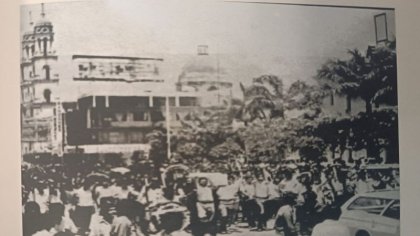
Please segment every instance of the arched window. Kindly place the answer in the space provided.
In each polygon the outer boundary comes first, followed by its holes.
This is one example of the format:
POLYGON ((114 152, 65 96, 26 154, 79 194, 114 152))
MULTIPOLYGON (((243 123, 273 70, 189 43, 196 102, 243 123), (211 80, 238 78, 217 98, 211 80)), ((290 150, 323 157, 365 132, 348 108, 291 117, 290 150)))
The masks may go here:
POLYGON ((31 48, 31 56, 34 56, 35 50, 35 45, 32 45, 31 48))
POLYGON ((41 40, 39 37, 37 40, 38 44, 38 49, 40 53, 41 50, 41 40))
POLYGON ((217 87, 213 85, 211 86, 206 90, 209 91, 214 91, 218 90, 218 87, 217 87))
POLYGON ((48 65, 44 65, 43 68, 45 71, 45 78, 46 80, 50 80, 50 67, 48 65))
POLYGON ((46 103, 50 103, 51 101, 51 90, 47 89, 45 89, 43 93, 46 103))
POLYGON ((26 45, 24 49, 26 53, 26 57, 29 57, 29 47, 27 46, 26 45))
POLYGON ((47 56, 47 45, 48 39, 47 38, 43 38, 43 55, 46 56, 47 56))

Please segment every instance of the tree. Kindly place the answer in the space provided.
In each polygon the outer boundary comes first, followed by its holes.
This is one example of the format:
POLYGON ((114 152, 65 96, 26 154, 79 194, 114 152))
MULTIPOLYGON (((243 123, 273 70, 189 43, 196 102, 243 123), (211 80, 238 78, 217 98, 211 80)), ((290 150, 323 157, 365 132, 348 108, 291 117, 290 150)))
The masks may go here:
POLYGON ((322 103, 323 95, 319 87, 320 86, 309 85, 303 81, 298 80, 291 84, 286 95, 284 99, 284 106, 286 111, 296 110, 303 111, 302 119, 315 119, 319 115, 321 111, 320 107, 322 103))
MULTIPOLYGON (((364 125, 368 122, 374 122, 374 116, 370 116, 373 112, 372 105, 386 104, 393 106, 397 105, 397 79, 396 64, 395 41, 391 41, 384 46, 373 46, 368 48, 365 56, 360 53, 357 49, 348 51, 350 56, 349 60, 331 60, 324 64, 317 74, 317 78, 322 87, 346 96, 347 100, 347 111, 351 112, 351 98, 360 97, 365 103, 365 112, 366 117, 364 125)), ((379 158, 380 147, 373 135, 379 130, 371 129, 373 127, 380 128, 374 125, 368 125, 367 130, 371 131, 363 134, 366 136, 356 135, 356 137, 365 140, 361 143, 367 150, 368 157, 372 157, 379 158)), ((357 132, 347 128, 349 135, 357 132)), ((353 140, 353 145, 358 142, 353 140)), ((359 143, 353 147, 359 147, 359 143)), ((353 128, 361 127, 356 125, 353 128)))
POLYGON ((194 158, 198 157, 211 158, 225 157, 226 155, 219 152, 214 148, 218 147, 221 148, 226 142, 235 143, 235 147, 243 148, 243 145, 233 129, 227 118, 229 115, 221 111, 214 111, 210 110, 204 114, 200 116, 197 114, 192 113, 187 116, 186 119, 182 121, 183 128, 179 130, 174 136, 174 143, 176 144, 173 150, 185 158, 194 158))
POLYGON ((372 98, 372 102, 375 104, 379 104, 381 103, 393 106, 396 106, 398 102, 397 89, 397 75, 396 52, 395 48, 396 42, 395 40, 387 43, 384 47, 376 47, 368 49, 367 56, 369 59, 372 71, 369 75, 373 79, 377 79, 379 85, 376 89, 375 93, 372 98))
POLYGON ((346 96, 347 98, 347 111, 351 111, 351 99, 359 97, 365 101, 366 113, 372 113, 372 104, 376 104, 385 103, 391 105, 397 105, 397 81, 396 62, 395 41, 391 41, 384 46, 369 47, 365 57, 358 49, 349 50, 350 59, 346 60, 331 60, 326 62, 318 72, 317 77, 324 88, 328 88, 333 91, 346 96))
POLYGON ((240 84, 243 95, 244 101, 238 116, 238 118, 245 122, 247 124, 257 119, 264 120, 273 118, 278 117, 283 117, 283 91, 282 93, 283 85, 282 80, 273 75, 264 75, 253 79, 252 85, 246 88, 242 83, 240 84))
POLYGON ((351 106, 351 101, 359 95, 359 88, 361 79, 359 74, 364 72, 366 70, 364 58, 357 49, 348 51, 352 56, 351 60, 346 61, 342 60, 330 60, 326 62, 318 72, 316 77, 320 82, 322 84, 323 88, 329 90, 330 93, 336 93, 340 95, 346 96, 346 111, 349 115, 352 109, 351 106))

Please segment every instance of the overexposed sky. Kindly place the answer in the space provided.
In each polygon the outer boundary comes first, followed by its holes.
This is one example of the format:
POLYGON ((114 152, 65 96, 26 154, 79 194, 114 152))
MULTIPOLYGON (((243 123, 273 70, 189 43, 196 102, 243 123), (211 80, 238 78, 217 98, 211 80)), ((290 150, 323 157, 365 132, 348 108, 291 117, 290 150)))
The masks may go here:
MULTIPOLYGON (((359 48, 364 51, 369 44, 375 44, 374 23, 373 18, 375 14, 386 12, 388 19, 388 28, 391 38, 395 35, 394 11, 345 8, 279 5, 270 4, 237 3, 213 1, 169 0, 105 0, 53 3, 45 4, 46 18, 54 23, 56 49, 59 55, 86 54, 136 56, 159 56, 165 59, 167 63, 172 64, 168 81, 175 81, 183 62, 176 56, 182 54, 195 54, 197 45, 208 44, 210 53, 227 54, 236 80, 248 80, 260 74, 274 74, 279 76, 288 84, 298 79, 308 81, 324 61, 329 58, 345 57, 347 49, 359 48)), ((41 5, 26 5, 21 8, 22 19, 21 26, 23 31, 28 30, 28 12, 32 11, 34 23, 40 18, 41 5)))

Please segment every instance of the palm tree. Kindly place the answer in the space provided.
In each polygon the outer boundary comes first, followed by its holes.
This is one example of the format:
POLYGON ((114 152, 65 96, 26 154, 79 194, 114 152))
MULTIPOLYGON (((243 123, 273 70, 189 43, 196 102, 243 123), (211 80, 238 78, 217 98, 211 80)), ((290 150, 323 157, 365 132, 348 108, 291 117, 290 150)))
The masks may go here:
POLYGON ((361 54, 357 49, 349 51, 351 59, 347 61, 348 66, 347 74, 354 78, 358 86, 356 88, 355 95, 361 97, 365 103, 365 112, 369 114, 372 113, 372 104, 386 103, 392 105, 397 105, 397 81, 396 62, 395 41, 389 43, 385 46, 381 47, 369 47, 366 54, 366 57, 361 54))
POLYGON ((397 75, 396 52, 395 48, 396 42, 395 40, 386 44, 385 46, 368 49, 367 56, 369 59, 372 72, 369 76, 370 76, 377 80, 378 86, 373 97, 372 98, 372 102, 375 104, 383 103, 394 106, 398 104, 397 91, 397 75))
POLYGON ((282 80, 277 77, 273 75, 264 75, 253 79, 252 85, 246 88, 241 82, 240 86, 243 93, 244 102, 240 111, 237 116, 246 123, 251 122, 257 119, 265 120, 277 117, 283 117, 283 91, 282 93, 283 85, 282 80))
MULTIPOLYGON (((372 111, 372 104, 376 104, 385 103, 389 105, 397 105, 397 82, 396 63, 395 40, 382 47, 369 47, 365 57, 357 49, 348 51, 351 57, 347 60, 342 60, 328 61, 318 72, 317 76, 323 87, 347 96, 347 111, 351 110, 351 98, 360 97, 365 103, 365 113, 370 122, 374 122, 372 111)), ((367 156, 379 158, 379 148, 372 136, 372 132, 378 132, 374 130, 363 135, 355 135, 359 138, 363 137, 364 141, 362 145, 367 149, 367 156)))
POLYGON ((351 101, 358 96, 358 91, 360 84, 360 77, 353 70, 359 71, 357 64, 361 62, 360 54, 357 50, 353 50, 348 52, 353 55, 352 59, 348 61, 340 60, 330 60, 322 66, 323 67, 319 70, 316 78, 320 81, 323 88, 328 89, 330 94, 334 94, 335 93, 341 95, 346 96, 346 113, 350 114, 352 109, 351 105, 351 101))
POLYGON ((320 106, 322 103, 323 94, 318 86, 310 85, 303 81, 298 80, 291 84, 286 95, 284 99, 285 107, 288 110, 295 110, 293 109, 304 110, 308 112, 304 114, 309 115, 308 110, 312 112, 309 113, 314 113, 312 119, 320 113, 320 106))

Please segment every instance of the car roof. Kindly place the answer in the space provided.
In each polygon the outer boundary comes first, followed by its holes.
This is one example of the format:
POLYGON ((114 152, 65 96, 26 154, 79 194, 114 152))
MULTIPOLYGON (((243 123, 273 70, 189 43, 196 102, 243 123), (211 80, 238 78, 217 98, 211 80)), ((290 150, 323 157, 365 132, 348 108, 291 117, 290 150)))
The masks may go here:
POLYGON ((365 166, 364 167, 364 168, 369 169, 374 169, 372 170, 377 169, 399 169, 399 164, 370 164, 365 166))
POLYGON ((400 198, 400 191, 398 190, 386 190, 382 191, 379 191, 363 193, 364 194, 358 194, 358 196, 368 197, 377 198, 382 198, 386 199, 399 200, 400 198))

